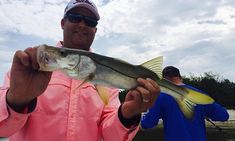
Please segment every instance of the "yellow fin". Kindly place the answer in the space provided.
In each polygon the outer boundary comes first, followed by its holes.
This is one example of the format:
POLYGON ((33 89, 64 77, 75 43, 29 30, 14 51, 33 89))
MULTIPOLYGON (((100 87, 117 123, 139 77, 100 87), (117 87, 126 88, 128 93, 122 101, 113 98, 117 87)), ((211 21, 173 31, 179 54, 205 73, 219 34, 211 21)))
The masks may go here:
POLYGON ((88 74, 90 75, 86 77, 78 87, 82 86, 83 84, 89 81, 90 81, 94 78, 94 74, 92 73, 90 74, 88 74))
POLYGON ((79 88, 85 83, 89 81, 88 77, 87 79, 83 80, 81 84, 76 87, 75 90, 77 90, 79 88))
POLYGON ((81 87, 86 81, 84 80, 81 84, 77 86, 74 90, 75 91, 81 87))
POLYGON ((88 79, 83 80, 82 82, 78 87, 82 86, 84 83, 88 82, 88 79))
POLYGON ((191 119, 192 119, 194 112, 194 111, 196 104, 192 102, 186 98, 184 98, 184 99, 180 101, 181 100, 176 100, 179 106, 179 107, 183 113, 186 118, 191 119))
POLYGON ((157 75, 161 80, 162 78, 162 68, 163 60, 163 56, 159 56, 159 57, 154 58, 140 65, 142 66, 146 68, 147 68, 152 71, 156 74, 157 74, 157 75))
POLYGON ((100 97, 106 106, 108 104, 109 100, 109 93, 106 87, 99 85, 95 85, 95 86, 100 97))
POLYGON ((205 94, 195 91, 191 89, 186 88, 186 90, 187 90, 189 94, 185 95, 187 96, 185 97, 194 103, 197 104, 210 104, 214 102, 214 100, 209 96, 205 94))
POLYGON ((214 102, 214 101, 211 97, 207 95, 196 91, 191 89, 186 88, 186 89, 188 93, 189 94, 187 94, 182 98, 184 99, 179 99, 175 100, 178 102, 180 108, 184 115, 188 118, 192 118, 194 113, 194 109, 197 104, 210 104, 214 102))

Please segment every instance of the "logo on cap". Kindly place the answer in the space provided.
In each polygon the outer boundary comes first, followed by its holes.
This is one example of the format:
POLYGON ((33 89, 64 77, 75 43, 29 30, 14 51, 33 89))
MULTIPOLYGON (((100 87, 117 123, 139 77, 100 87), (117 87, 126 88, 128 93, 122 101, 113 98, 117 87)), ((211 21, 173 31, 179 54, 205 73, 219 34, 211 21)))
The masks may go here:
POLYGON ((88 0, 75 0, 77 1, 72 4, 74 4, 82 2, 86 3, 90 5, 95 8, 93 4, 88 0))

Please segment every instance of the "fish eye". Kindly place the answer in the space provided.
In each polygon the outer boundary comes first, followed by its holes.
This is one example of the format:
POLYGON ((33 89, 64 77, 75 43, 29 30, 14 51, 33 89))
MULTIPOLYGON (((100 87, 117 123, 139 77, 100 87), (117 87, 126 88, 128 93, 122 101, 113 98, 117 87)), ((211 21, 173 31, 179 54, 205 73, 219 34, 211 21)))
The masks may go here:
POLYGON ((48 63, 49 61, 49 60, 48 56, 45 56, 45 62, 48 63))
POLYGON ((60 53, 60 54, 62 57, 66 57, 67 55, 66 51, 65 50, 61 50, 60 53))

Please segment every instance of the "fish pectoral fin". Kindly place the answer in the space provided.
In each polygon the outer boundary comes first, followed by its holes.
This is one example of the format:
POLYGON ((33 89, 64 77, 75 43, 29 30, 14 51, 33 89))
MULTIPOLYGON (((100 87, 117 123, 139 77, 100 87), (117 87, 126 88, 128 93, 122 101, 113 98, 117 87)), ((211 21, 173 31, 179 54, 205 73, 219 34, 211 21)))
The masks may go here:
POLYGON ((159 57, 154 58, 140 65, 152 71, 156 74, 157 74, 157 75, 161 80, 162 78, 162 68, 163 60, 163 56, 159 56, 159 57))
POLYGON ((106 87, 99 85, 95 85, 95 86, 100 97, 106 106, 108 104, 109 100, 109 93, 106 87))
POLYGON ((207 95, 193 90, 191 89, 186 88, 186 91, 188 91, 188 95, 187 93, 186 98, 193 102, 193 103, 198 104, 210 104, 214 102, 214 99, 207 95))
POLYGON ((83 80, 85 81, 81 81, 83 82, 75 88, 75 90, 79 89, 85 82, 86 84, 86 80, 83 80))
POLYGON ((194 112, 194 111, 196 104, 189 100, 190 99, 185 98, 182 100, 176 100, 180 108, 180 109, 186 118, 191 119, 193 118, 194 112))
POLYGON ((79 88, 80 87, 87 82, 89 81, 86 79, 82 81, 82 83, 77 87, 79 88))
POLYGON ((79 87, 83 85, 85 83, 90 81, 94 78, 94 74, 92 73, 86 77, 79 86, 79 87))

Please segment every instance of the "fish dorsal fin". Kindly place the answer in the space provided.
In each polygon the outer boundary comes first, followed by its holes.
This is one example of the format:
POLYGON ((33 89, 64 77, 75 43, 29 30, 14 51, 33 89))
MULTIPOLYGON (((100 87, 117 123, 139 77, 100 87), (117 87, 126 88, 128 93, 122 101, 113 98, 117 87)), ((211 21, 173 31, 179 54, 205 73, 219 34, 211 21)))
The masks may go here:
POLYGON ((157 75, 161 80, 162 78, 162 68, 163 60, 163 56, 159 56, 159 57, 154 58, 140 65, 152 71, 156 74, 157 74, 157 75))

